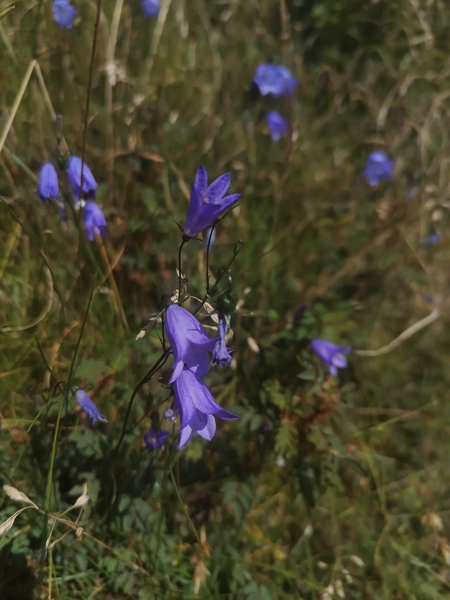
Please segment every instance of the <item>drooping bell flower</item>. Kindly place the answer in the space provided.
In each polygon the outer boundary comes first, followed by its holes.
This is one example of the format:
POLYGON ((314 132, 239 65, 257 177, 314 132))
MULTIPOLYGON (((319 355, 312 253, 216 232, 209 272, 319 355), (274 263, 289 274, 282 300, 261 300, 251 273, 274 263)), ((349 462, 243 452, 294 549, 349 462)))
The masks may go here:
POLYGON ((329 341, 321 339, 315 339, 310 343, 314 352, 326 365, 333 376, 337 376, 339 368, 344 368, 348 366, 348 361, 344 355, 350 353, 353 349, 350 347, 339 346, 329 341))
POLYGON ((52 163, 46 162, 41 167, 39 175, 38 191, 40 198, 44 201, 50 201, 53 199, 57 199, 59 194, 59 190, 58 177, 55 169, 52 163))
POLYGON ((158 16, 160 8, 160 4, 159 0, 141 0, 141 3, 140 3, 143 15, 146 17, 151 17, 155 18, 158 16))
POLYGON ((100 235, 102 237, 106 237, 106 229, 107 223, 102 210, 94 201, 88 201, 85 205, 83 214, 83 218, 88 240, 93 242, 96 234, 100 235))
POLYGON ((55 0, 53 7, 53 14, 55 22, 61 27, 72 29, 73 25, 73 20, 77 14, 77 10, 72 6, 68 0, 55 0))
POLYGON ((209 352, 213 351, 217 339, 210 338, 203 327, 195 317, 185 309, 175 304, 168 306, 166 313, 165 329, 174 357, 174 366, 171 378, 169 383, 175 382, 182 372, 185 365, 194 372, 201 376, 206 375, 209 370, 210 364, 209 352))
POLYGON ((148 433, 144 437, 144 441, 147 446, 150 450, 155 450, 162 447, 169 434, 167 431, 156 431, 152 426, 148 433))
POLYGON ((95 191, 98 187, 95 179, 89 167, 84 162, 83 169, 83 175, 82 192, 81 189, 81 168, 82 160, 77 156, 72 155, 68 162, 67 171, 69 182, 72 188, 75 199, 76 201, 81 197, 87 197, 91 198, 95 197, 95 191))
POLYGON ((276 111, 270 111, 266 117, 266 122, 269 128, 271 136, 273 141, 276 142, 284 135, 287 135, 289 131, 289 121, 283 117, 276 111))
POLYGON ((222 366, 230 365, 232 361, 230 350, 227 348, 225 340, 226 334, 229 328, 230 318, 223 315, 219 315, 218 332, 219 338, 216 342, 213 350, 212 363, 217 365, 222 366))
POLYGON ((107 418, 99 412, 96 406, 89 396, 81 389, 77 389, 75 394, 76 398, 78 404, 85 413, 91 418, 91 422, 93 426, 96 425, 97 421, 101 421, 106 422, 107 418))
POLYGON ((210 440, 214 437, 216 430, 216 424, 215 417, 227 420, 234 420, 239 419, 239 417, 219 406, 204 383, 197 375, 187 368, 184 368, 174 383, 174 387, 175 401, 180 414, 181 423, 180 438, 178 448, 181 448, 197 433, 205 439, 210 440))
POLYGON ((390 159, 383 151, 375 151, 370 154, 367 160, 366 166, 363 174, 371 187, 377 186, 382 179, 386 179, 391 180, 393 177, 393 169, 396 161, 390 159))
POLYGON ((241 197, 241 194, 234 194, 226 195, 231 181, 231 172, 221 176, 208 186, 208 176, 205 168, 201 164, 197 170, 194 183, 191 189, 191 196, 184 229, 184 234, 188 237, 194 237, 199 233, 213 224, 215 220, 241 197))
POLYGON ((298 79, 294 78, 290 70, 283 65, 275 65, 271 63, 261 63, 256 70, 253 81, 257 86, 262 96, 271 94, 275 97, 285 96, 290 97, 299 83, 298 79))

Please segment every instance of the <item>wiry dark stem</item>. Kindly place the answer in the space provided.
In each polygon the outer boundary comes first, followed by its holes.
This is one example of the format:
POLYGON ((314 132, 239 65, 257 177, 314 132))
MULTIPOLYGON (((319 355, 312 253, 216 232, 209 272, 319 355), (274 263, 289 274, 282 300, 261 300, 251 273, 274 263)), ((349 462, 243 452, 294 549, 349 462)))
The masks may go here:
POLYGON ((96 18, 94 26, 94 32, 90 62, 88 82, 86 102, 82 144, 81 166, 80 189, 80 195, 82 195, 84 176, 85 150, 86 146, 86 141, 88 122, 89 110, 91 95, 94 65, 96 50, 101 11, 102 4, 102 0, 98 0, 97 5, 96 18))

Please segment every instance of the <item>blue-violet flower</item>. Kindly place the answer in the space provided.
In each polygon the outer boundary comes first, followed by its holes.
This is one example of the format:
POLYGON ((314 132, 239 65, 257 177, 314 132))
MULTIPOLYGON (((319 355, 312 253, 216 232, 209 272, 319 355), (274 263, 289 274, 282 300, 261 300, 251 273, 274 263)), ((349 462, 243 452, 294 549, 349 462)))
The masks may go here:
POLYGON ((165 329, 174 357, 174 368, 169 383, 175 382, 182 372, 185 364, 194 372, 200 375, 206 375, 209 370, 210 362, 208 351, 212 352, 215 346, 217 340, 209 337, 205 330, 196 318, 189 312, 185 309, 175 304, 168 306, 166 313, 165 329))
POLYGON ((89 241, 94 241, 96 234, 106 237, 106 229, 107 223, 102 210, 94 201, 88 201, 85 205, 83 215, 83 219, 87 235, 89 241))
POLYGON ((289 130, 289 121, 283 117, 276 111, 270 111, 266 117, 266 122, 269 128, 271 136, 273 141, 276 142, 280 139, 282 135, 287 135, 289 130))
POLYGON ((185 368, 175 382, 174 387, 175 400, 179 410, 181 420, 180 439, 178 448, 182 447, 197 433, 205 439, 210 440, 214 437, 216 429, 215 417, 227 420, 237 420, 239 417, 219 406, 202 380, 194 373, 190 370, 185 368))
POLYGON ((393 178, 393 170, 395 162, 394 160, 390 160, 388 156, 382 151, 375 151, 370 154, 367 160, 366 166, 363 174, 366 178, 370 186, 376 186, 383 178, 389 180, 393 178))
POLYGON ((160 4, 159 0, 141 0, 141 8, 143 13, 145 17, 152 17, 157 18, 160 8, 160 4))
POLYGON ((84 162, 83 169, 83 182, 82 193, 81 190, 81 168, 82 160, 77 156, 72 155, 68 162, 67 171, 69 182, 73 190, 74 196, 76 200, 83 196, 95 197, 95 191, 98 187, 95 179, 89 167, 84 162))
POLYGON ((162 447, 166 439, 169 435, 167 431, 156 431, 152 426, 148 433, 144 437, 145 443, 150 450, 155 450, 162 447))
POLYGON ((231 365, 232 359, 230 352, 226 346, 225 340, 226 334, 229 328, 230 318, 223 315, 219 315, 219 319, 218 330, 219 338, 216 342, 213 350, 212 363, 220 366, 231 365))
POLYGON ((73 20, 77 13, 77 10, 72 6, 68 0, 55 0, 53 7, 53 13, 55 22, 61 27, 72 29, 73 25, 73 20))
POLYGON ((282 65, 275 65, 271 63, 263 63, 257 67, 254 77, 254 82, 263 96, 270 94, 276 97, 286 96, 290 97, 297 86, 298 86, 299 82, 292 74, 288 68, 282 65))
POLYGON ((423 245, 427 246, 434 245, 438 244, 441 240, 441 236, 440 233, 435 232, 427 236, 422 242, 423 245))
POLYGON ((311 344, 312 348, 315 353, 326 365, 333 376, 337 376, 337 368, 345 368, 348 363, 344 355, 350 353, 353 349, 350 347, 339 346, 329 341, 321 339, 314 339, 311 344))
POLYGON ((94 427, 99 420, 106 422, 107 418, 99 412, 96 406, 89 396, 81 389, 77 389, 75 394, 77 402, 83 411, 91 418, 91 422, 94 427))
POLYGON ((47 162, 42 165, 39 175, 38 191, 40 198, 44 201, 49 201, 57 198, 59 194, 59 190, 58 177, 55 169, 52 163, 47 162))
POLYGON ((225 195, 230 185, 231 179, 231 173, 224 174, 218 178, 208 187, 208 178, 206 170, 201 164, 197 171, 194 183, 191 190, 191 196, 184 229, 185 236, 194 237, 203 230, 211 226, 218 217, 241 197, 241 194, 235 194, 225 195))

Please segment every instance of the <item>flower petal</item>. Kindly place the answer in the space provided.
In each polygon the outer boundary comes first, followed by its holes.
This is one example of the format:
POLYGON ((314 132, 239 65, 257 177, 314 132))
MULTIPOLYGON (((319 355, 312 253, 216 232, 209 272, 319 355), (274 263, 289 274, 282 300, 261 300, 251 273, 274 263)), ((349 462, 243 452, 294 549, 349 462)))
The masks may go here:
POLYGON ((204 197, 208 186, 208 179, 207 172, 204 166, 200 165, 197 170, 195 178, 194 185, 196 189, 201 201, 204 197))
POLYGON ((231 182, 231 173, 226 173, 215 180, 207 189, 205 194, 206 198, 201 198, 201 203, 206 199, 211 203, 218 203, 222 199, 229 187, 231 182))

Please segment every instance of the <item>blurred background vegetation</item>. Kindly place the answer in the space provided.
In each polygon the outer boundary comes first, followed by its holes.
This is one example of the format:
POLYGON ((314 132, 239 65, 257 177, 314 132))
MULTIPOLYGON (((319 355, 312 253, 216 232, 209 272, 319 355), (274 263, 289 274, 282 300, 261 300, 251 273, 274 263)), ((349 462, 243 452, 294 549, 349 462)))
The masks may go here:
MULTIPOLYGON (((73 30, 60 29, 53 20, 50 0, 23 1, 0 19, 0 197, 0 482, 21 490, 40 510, 0 492, 0 524, 21 507, 29 506, 0 540, 0 599, 116 599, 237 598, 246 600, 307 599, 434 599, 450 597, 450 566, 448 461, 450 344, 446 331, 448 279, 450 48, 450 8, 444 0, 163 0, 158 19, 144 19, 137 0, 104 0, 99 27, 86 146, 86 161, 100 184, 97 199, 106 214, 109 232, 103 246, 88 243, 76 212, 61 224, 57 205, 43 204, 36 193, 38 168, 56 155, 55 113, 64 116, 64 150, 80 155, 96 6, 92 0, 73 0, 79 13, 73 30), (233 189, 243 194, 239 206, 220 224, 210 266, 213 275, 228 262, 240 237, 245 243, 231 271, 240 311, 232 320, 233 369, 212 369, 206 380, 218 402, 242 416, 239 422, 221 423, 211 443, 195 438, 175 458, 173 480, 169 472, 170 446, 152 453, 142 444, 152 412, 168 409, 170 362, 139 390, 122 445, 116 451, 131 394, 160 355, 159 325, 137 341, 136 335, 177 286, 176 256, 193 176, 202 162, 212 178, 231 170, 233 189), (380 348, 437 308, 442 316, 390 352, 376 356, 350 355, 350 367, 332 379, 310 351, 310 339, 319 337, 360 350, 380 348), (250 86, 257 65, 270 60, 287 66, 302 82, 291 100, 255 99, 250 86), (395 179, 371 189, 361 174, 367 157, 376 148, 396 159, 395 179), (109 422, 95 427, 76 409, 68 381, 87 390, 109 422), (272 143, 263 116, 275 105, 292 123, 291 136, 272 143), (437 230, 443 236, 439 245, 426 247, 421 240, 437 230), (72 509, 86 482, 90 501, 72 509), (55 422, 62 402, 60 433, 55 440, 55 422), (126 319, 121 317, 111 269, 126 319), (187 514, 202 543, 194 536, 187 514)), ((190 243, 183 264, 192 297, 204 294, 204 252, 201 244, 190 243)))

